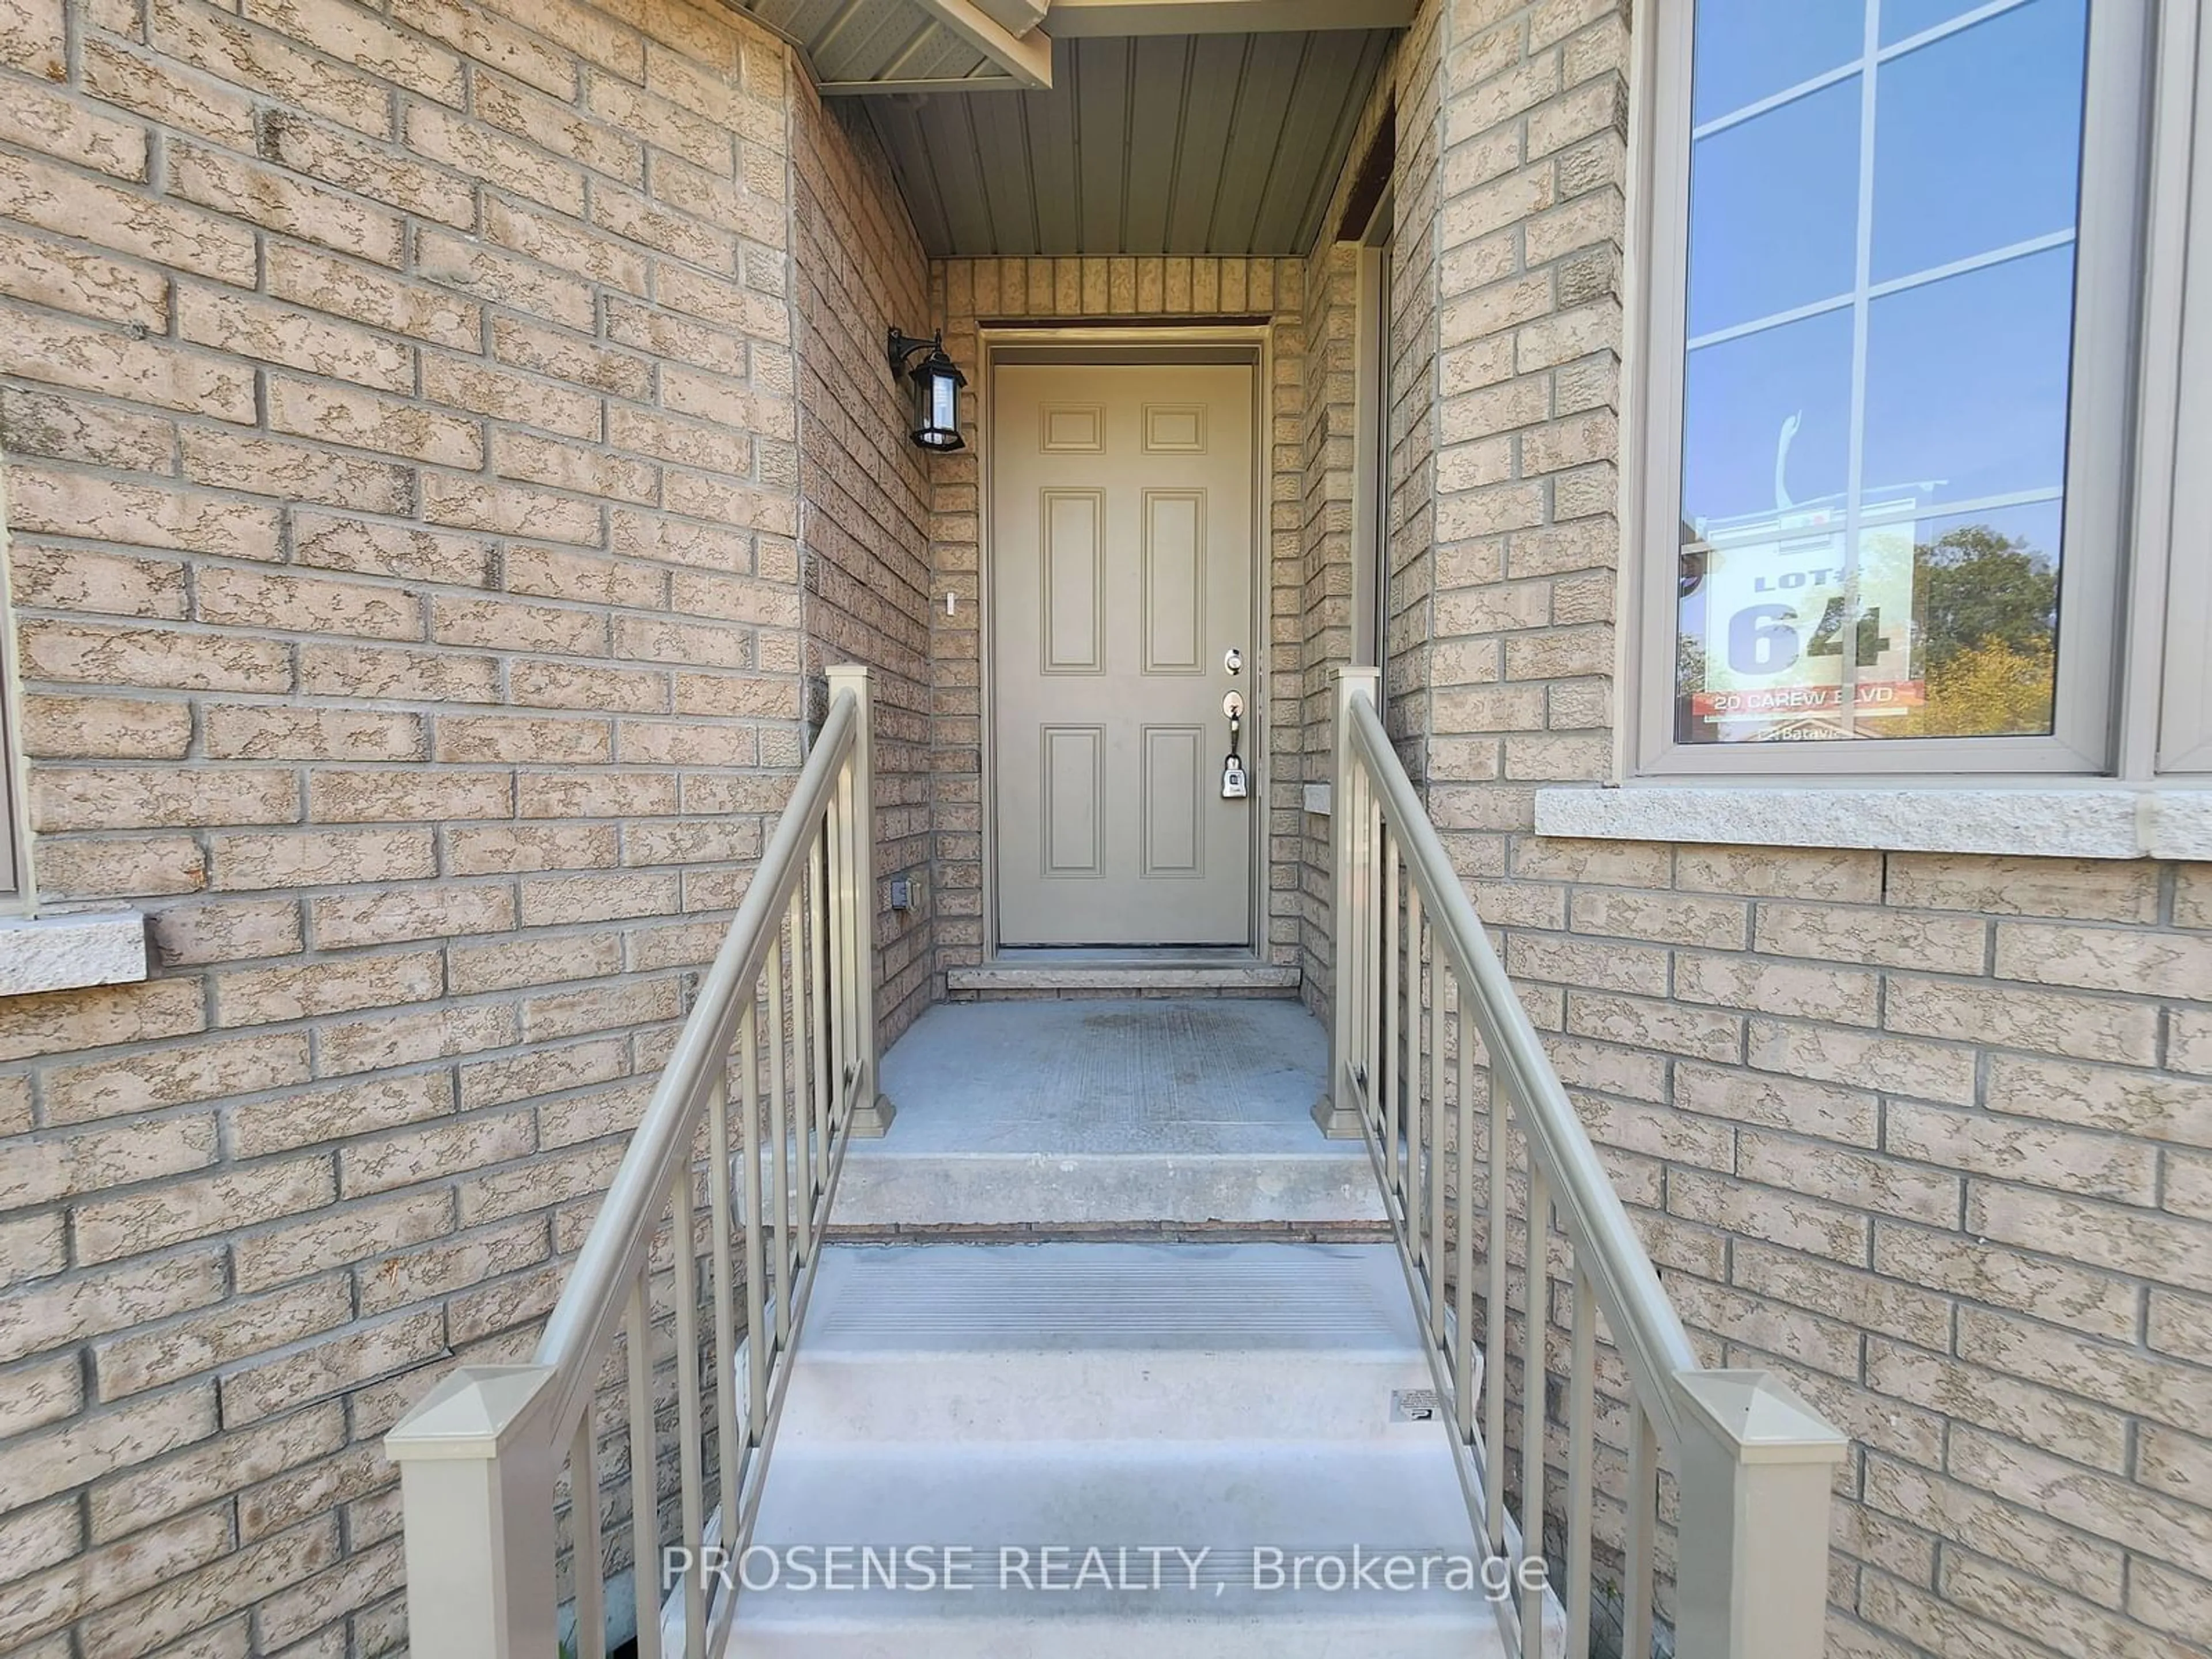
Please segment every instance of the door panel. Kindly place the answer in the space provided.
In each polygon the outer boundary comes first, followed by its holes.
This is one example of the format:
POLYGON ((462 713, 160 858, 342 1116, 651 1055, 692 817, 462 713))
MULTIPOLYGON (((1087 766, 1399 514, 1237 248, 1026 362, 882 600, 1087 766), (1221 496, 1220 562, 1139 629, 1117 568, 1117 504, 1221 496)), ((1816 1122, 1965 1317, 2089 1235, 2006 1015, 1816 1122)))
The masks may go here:
POLYGON ((1253 669, 1231 678, 1223 661, 1232 647, 1255 665, 1263 642, 1253 638, 1253 368, 1249 365, 1020 364, 997 367, 993 378, 991 538, 997 878, 1001 942, 1006 945, 1240 945, 1251 942, 1254 801, 1222 799, 1220 772, 1229 738, 1222 694, 1241 690, 1249 708, 1239 744, 1249 770, 1256 770, 1251 712, 1260 702, 1253 669))
POLYGON ((1105 837, 1103 819, 1104 732, 1097 726, 1047 726, 1042 730, 1042 866, 1044 875, 1054 878, 1096 878, 1103 872, 1101 851, 1105 837))

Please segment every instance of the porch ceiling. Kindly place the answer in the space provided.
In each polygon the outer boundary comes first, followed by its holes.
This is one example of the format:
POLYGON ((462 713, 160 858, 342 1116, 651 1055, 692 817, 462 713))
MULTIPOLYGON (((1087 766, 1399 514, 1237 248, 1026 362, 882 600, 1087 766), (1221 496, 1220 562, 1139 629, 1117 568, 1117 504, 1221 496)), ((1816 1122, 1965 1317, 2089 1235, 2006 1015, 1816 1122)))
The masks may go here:
POLYGON ((1384 28, 1301 32, 1219 33, 1054 39, 1047 90, 942 93, 869 99, 866 111, 890 156, 926 248, 933 256, 1125 254, 1288 256, 1310 249, 1391 33, 1384 28))

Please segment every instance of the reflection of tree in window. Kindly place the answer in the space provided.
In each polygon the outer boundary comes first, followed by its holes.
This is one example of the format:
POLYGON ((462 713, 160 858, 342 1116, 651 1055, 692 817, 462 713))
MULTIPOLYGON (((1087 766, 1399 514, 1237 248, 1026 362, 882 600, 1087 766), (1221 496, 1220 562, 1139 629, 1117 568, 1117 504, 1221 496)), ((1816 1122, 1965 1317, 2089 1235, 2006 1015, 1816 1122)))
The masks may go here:
POLYGON ((1709 566, 1710 549, 1687 519, 1680 520, 1677 598, 1679 625, 1674 705, 1676 741, 1686 743, 1717 741, 1717 729, 1694 714, 1692 698, 1706 683, 1706 666, 1703 638, 1702 589, 1709 566))
POLYGON ((2049 732, 2052 725, 2058 578, 2055 561, 2021 538, 2009 538, 1987 525, 1966 525, 1916 547, 1917 674, 1926 678, 1926 702, 1900 722, 1904 736, 1991 735, 2049 732))

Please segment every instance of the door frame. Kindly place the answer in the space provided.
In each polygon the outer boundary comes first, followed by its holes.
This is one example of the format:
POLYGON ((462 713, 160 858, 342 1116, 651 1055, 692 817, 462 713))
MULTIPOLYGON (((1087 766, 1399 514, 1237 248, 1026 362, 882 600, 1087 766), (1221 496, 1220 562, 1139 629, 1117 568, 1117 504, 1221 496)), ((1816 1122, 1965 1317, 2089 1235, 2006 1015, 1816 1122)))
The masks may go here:
MULTIPOLYGON (((980 325, 976 398, 978 443, 976 593, 981 726, 979 747, 983 963, 1021 961, 1004 955, 999 909, 995 663, 997 649, 993 601, 994 378, 1000 362, 1061 362, 1079 366, 1130 363, 1224 362, 1249 364, 1253 370, 1250 501, 1252 517, 1251 714, 1244 739, 1252 810, 1246 945, 1251 962, 1263 963, 1270 838, 1267 832, 1273 777, 1269 710, 1272 585, 1267 483, 1272 455, 1268 394, 1273 383, 1273 328, 1269 322, 1163 324, 1148 321, 1140 325, 1059 327, 980 325)), ((1114 956, 1132 960, 1187 958, 1196 952, 1175 947, 1132 947, 1114 956)))

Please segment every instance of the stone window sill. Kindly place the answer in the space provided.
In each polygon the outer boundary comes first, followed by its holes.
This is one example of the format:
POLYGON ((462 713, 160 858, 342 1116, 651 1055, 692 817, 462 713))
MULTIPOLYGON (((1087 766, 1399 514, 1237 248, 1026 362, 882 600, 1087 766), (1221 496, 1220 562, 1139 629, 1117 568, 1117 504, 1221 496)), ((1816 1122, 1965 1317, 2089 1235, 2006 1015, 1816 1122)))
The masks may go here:
POLYGON ((1535 830, 1548 836, 1768 847, 1800 847, 2106 859, 2212 860, 2212 790, 2123 786, 1899 787, 1808 785, 1792 787, 1632 785, 1618 787, 1556 787, 1535 792, 1535 830))
POLYGON ((145 917, 137 912, 103 912, 38 917, 0 917, 0 997, 144 981, 148 973, 145 917))

